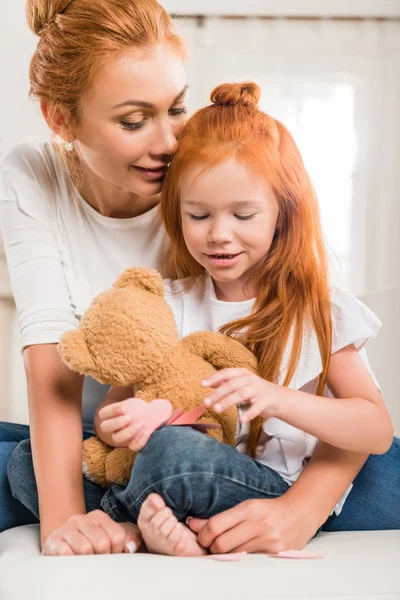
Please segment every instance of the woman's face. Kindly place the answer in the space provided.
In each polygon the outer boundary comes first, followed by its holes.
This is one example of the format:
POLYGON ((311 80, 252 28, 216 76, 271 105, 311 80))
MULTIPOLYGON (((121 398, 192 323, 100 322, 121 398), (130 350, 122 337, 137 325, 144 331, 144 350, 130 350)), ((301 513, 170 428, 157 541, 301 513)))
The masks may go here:
POLYGON ((127 51, 114 60, 106 62, 98 74, 92 86, 81 98, 79 123, 71 128, 75 138, 75 147, 86 165, 100 178, 118 187, 142 196, 151 196, 160 192, 167 162, 176 145, 176 137, 186 118, 186 99, 187 87, 183 60, 169 43, 165 43, 142 50, 127 51))

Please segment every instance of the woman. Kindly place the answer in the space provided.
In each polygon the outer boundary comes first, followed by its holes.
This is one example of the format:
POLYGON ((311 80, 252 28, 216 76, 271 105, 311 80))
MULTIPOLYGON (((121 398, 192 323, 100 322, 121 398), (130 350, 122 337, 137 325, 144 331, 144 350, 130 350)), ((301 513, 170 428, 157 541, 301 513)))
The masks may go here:
MULTIPOLYGON (((105 390, 64 368, 55 348, 62 333, 73 326, 95 294, 108 287, 126 266, 141 265, 159 267, 165 248, 165 239, 159 223, 156 207, 166 165, 176 146, 176 137, 184 120, 186 87, 183 46, 163 9, 153 0, 96 0, 89 3, 78 0, 28 0, 27 10, 30 26, 40 37, 30 74, 32 95, 40 99, 42 111, 47 123, 60 140, 61 163, 55 149, 48 144, 19 146, 3 159, 1 175, 1 226, 18 313, 27 379, 31 429, 2 423, 0 430, 0 469, 2 530, 29 522, 36 522, 40 511, 42 548, 45 554, 71 554, 119 552, 140 541, 129 526, 116 524, 98 509, 104 490, 81 479, 82 393, 84 435, 91 435, 94 411, 103 399, 105 390), (5 477, 8 462, 8 471, 16 500, 12 496, 5 477), (18 441, 24 440, 9 462, 10 456, 18 441)), ((302 547, 325 521, 366 460, 366 455, 337 450, 322 443, 297 482, 280 498, 263 506, 264 547, 302 547)), ((335 527, 341 529, 341 520, 351 508, 350 497, 360 509, 357 521, 353 511, 347 528, 376 528, 368 509, 370 501, 385 504, 382 494, 387 494, 385 528, 394 527, 400 485, 387 483, 400 477, 400 451, 397 443, 386 455, 370 459, 358 478, 335 527)), ((209 528, 215 537, 226 526, 220 520, 209 528)), ((254 514, 240 515, 251 524, 254 514)), ((207 540, 207 525, 203 530, 202 542, 207 540)), ((231 520, 223 513, 214 518, 231 520)), ((114 390, 115 399, 125 391, 114 390)), ((241 505, 235 508, 238 519, 241 505)))

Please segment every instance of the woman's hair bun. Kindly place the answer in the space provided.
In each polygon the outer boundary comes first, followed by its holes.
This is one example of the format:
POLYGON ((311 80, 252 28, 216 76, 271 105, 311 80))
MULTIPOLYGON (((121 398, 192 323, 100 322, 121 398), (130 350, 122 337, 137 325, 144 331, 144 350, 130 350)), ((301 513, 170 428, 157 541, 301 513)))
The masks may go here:
POLYGON ((245 106, 253 109, 257 108, 261 95, 260 87, 255 82, 248 81, 249 82, 235 83, 228 83, 217 86, 212 92, 210 96, 211 102, 215 105, 225 106, 236 105, 245 106))
POLYGON ((39 35, 47 25, 55 19, 57 15, 63 13, 72 0, 26 0, 26 14, 28 25, 34 34, 39 35))

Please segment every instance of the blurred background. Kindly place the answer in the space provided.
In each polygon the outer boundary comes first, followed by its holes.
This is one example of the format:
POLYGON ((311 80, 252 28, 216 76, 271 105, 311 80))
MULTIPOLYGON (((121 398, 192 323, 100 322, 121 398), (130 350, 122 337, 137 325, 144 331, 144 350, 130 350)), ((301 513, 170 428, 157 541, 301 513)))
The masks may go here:
MULTIPOLYGON (((346 287, 370 306, 385 324, 382 333, 367 346, 371 362, 380 383, 400 436, 400 398, 395 379, 400 366, 398 343, 400 334, 400 118, 400 0, 237 0, 161 0, 161 4, 176 18, 176 26, 188 43, 189 111, 205 105, 214 86, 225 81, 255 80, 262 89, 261 108, 283 122, 297 141, 319 197, 323 227, 329 252, 333 282, 346 287)), ((46 139, 49 133, 41 117, 38 104, 28 99, 28 66, 37 42, 25 23, 24 0, 0 0, 0 68, 2 93, 0 97, 0 157, 5 148, 19 142, 46 139)), ((26 386, 19 346, 15 312, 4 256, 0 253, 0 419, 27 422, 26 386)))

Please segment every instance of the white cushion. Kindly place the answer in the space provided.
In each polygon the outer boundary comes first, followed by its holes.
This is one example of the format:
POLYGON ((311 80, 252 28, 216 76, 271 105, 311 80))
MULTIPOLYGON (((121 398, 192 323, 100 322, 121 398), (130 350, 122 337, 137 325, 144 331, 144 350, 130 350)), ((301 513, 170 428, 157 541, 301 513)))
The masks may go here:
POLYGON ((285 600, 315 599, 346 600, 357 598, 379 600, 400 599, 400 531, 322 533, 307 546, 307 550, 322 554, 325 558, 318 560, 295 560, 270 558, 262 555, 249 555, 241 562, 222 563, 209 559, 177 558, 145 554, 72 557, 44 557, 39 555, 38 526, 27 526, 6 531, 0 535, 0 598, 6 600, 108 600, 129 598, 143 600, 150 598, 241 600, 263 598, 285 600))

